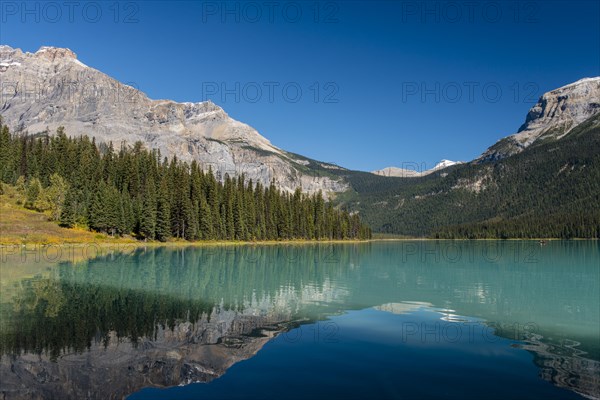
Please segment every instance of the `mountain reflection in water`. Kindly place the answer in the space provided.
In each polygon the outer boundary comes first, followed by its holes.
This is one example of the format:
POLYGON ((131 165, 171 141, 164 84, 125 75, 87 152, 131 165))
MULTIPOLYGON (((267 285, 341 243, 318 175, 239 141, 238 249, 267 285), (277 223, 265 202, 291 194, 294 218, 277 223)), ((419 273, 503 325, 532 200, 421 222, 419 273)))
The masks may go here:
POLYGON ((253 357, 267 342, 282 332, 354 310, 374 309, 413 318, 417 328, 421 311, 436 313, 441 324, 457 324, 476 319, 486 326, 490 335, 513 340, 515 345, 532 353, 541 378, 588 397, 597 397, 600 390, 600 338, 599 251, 596 242, 552 242, 542 248, 531 242, 441 242, 377 242, 357 244, 336 244, 138 249, 129 253, 112 253, 81 262, 43 263, 16 257, 3 259, 0 303, 0 391, 5 398, 122 398, 145 387, 166 387, 214 380, 239 361, 253 357))

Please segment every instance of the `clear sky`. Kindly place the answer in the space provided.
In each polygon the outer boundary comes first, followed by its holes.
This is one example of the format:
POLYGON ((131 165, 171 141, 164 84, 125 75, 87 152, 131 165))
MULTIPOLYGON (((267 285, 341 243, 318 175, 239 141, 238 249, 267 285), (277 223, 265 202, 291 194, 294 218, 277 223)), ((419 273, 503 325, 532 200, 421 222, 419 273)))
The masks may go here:
POLYGON ((133 84, 151 97, 195 102, 210 98, 238 120, 248 123, 280 148, 354 169, 369 170, 406 163, 424 164, 428 168, 441 159, 471 160, 500 138, 518 130, 528 110, 542 93, 585 77, 600 76, 600 3, 596 1, 281 1, 238 2, 206 1, 40 2, 4 1, 0 3, 0 43, 33 52, 43 45, 71 48, 81 61, 127 83, 133 84))

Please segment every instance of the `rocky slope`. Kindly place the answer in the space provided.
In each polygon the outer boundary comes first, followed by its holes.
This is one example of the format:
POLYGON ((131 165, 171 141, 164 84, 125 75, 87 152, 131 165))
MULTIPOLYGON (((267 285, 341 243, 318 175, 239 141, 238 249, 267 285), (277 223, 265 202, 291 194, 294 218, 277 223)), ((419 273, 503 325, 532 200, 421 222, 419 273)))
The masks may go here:
POLYGON ((600 112, 600 76, 591 78, 585 78, 546 93, 541 97, 536 105, 532 107, 527 115, 525 123, 519 128, 518 132, 502 139, 488 149, 479 157, 478 161, 487 161, 501 159, 511 155, 519 153, 528 147, 549 140, 559 139, 569 134, 575 127, 596 114, 600 112))
POLYGON ((207 171, 210 167, 218 176, 244 174, 249 178, 267 185, 273 180, 283 190, 292 191, 299 187, 310 193, 322 190, 327 194, 347 190, 347 184, 330 174, 314 173, 313 168, 339 169, 339 167, 296 156, 276 147, 251 127, 229 117, 225 111, 210 101, 195 103, 179 103, 169 100, 152 100, 140 91, 80 62, 71 50, 63 48, 43 47, 33 54, 5 46, 0 46, 0 78, 2 85, 0 112, 5 122, 12 128, 24 127, 32 134, 44 131, 52 133, 60 126, 64 126, 68 135, 92 135, 100 142, 112 142, 116 148, 125 142, 128 146, 140 140, 149 147, 159 149, 162 156, 175 156, 186 161, 196 160, 207 171))

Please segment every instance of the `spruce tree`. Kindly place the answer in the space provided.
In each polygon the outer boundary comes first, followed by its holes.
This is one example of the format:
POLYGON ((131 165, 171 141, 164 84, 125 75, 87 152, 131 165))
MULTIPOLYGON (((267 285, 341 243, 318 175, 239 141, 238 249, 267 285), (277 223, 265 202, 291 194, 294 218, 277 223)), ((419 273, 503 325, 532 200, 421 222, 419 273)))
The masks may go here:
POLYGON ((171 236, 171 222, 169 191, 167 181, 164 177, 161 181, 157 202, 156 232, 156 239, 164 242, 171 236))
POLYGON ((204 197, 201 197, 199 207, 199 224, 200 238, 204 240, 211 240, 216 239, 213 228, 213 222, 211 209, 208 203, 204 197))
POLYGON ((146 189, 142 204, 140 215, 140 233, 144 239, 152 239, 155 237, 155 233, 157 217, 155 188, 153 183, 147 182, 146 185, 146 189))
POLYGON ((106 193, 105 185, 104 181, 100 181, 100 182, 92 194, 91 199, 91 203, 89 207, 88 218, 88 223, 89 227, 93 230, 104 232, 107 230, 108 226, 106 219, 106 201, 105 197, 106 193))
POLYGON ((73 189, 69 188, 66 193, 64 201, 59 220, 59 225, 63 227, 71 228, 75 225, 76 221, 76 205, 74 196, 73 189))

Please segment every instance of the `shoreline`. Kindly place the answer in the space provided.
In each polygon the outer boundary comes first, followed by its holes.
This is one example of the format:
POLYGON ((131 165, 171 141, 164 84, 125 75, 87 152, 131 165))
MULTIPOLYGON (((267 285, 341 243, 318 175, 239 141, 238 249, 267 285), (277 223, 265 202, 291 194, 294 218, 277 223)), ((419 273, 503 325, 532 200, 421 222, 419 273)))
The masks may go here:
POLYGON ((281 245, 334 244, 350 244, 380 242, 433 242, 437 241, 444 242, 464 242, 497 241, 501 242, 520 241, 544 241, 548 242, 565 241, 596 241, 600 240, 596 238, 573 238, 569 239, 557 238, 508 238, 504 239, 490 238, 464 239, 465 238, 453 239, 447 239, 415 237, 413 238, 386 238, 364 239, 307 240, 301 239, 279 240, 251 241, 168 241, 164 242, 154 241, 145 242, 141 241, 124 239, 91 241, 78 241, 52 242, 4 243, 0 242, 0 248, 10 248, 55 247, 59 246, 82 247, 96 246, 97 247, 109 247, 117 245, 128 247, 199 247, 220 246, 281 245))
MULTIPOLYGON (((333 245, 355 245, 375 243, 387 243, 396 242, 400 245, 419 242, 423 243, 438 242, 496 242, 501 241, 507 243, 525 242, 541 248, 540 239, 465 239, 391 238, 389 239, 352 240, 325 240, 249 241, 204 241, 188 242, 184 241, 156 242, 121 241, 83 242, 77 243, 73 242, 57 243, 0 244, 0 277, 6 278, 6 274, 13 275, 18 269, 20 274, 30 270, 39 272, 39 268, 45 268, 63 263, 77 264, 101 257, 109 257, 114 258, 131 256, 140 251, 144 252, 162 248, 167 249, 199 249, 243 247, 247 249, 265 247, 280 246, 284 247, 295 246, 318 245, 326 248, 333 245)), ((595 241, 599 239, 542 239, 548 242, 585 241, 595 241)), ((5 279, 0 279, 0 284, 6 284, 5 279)))

